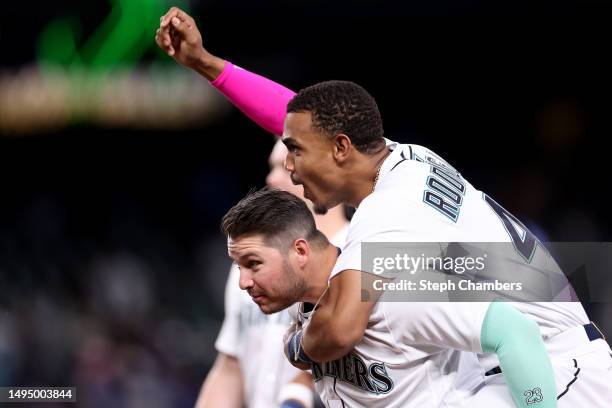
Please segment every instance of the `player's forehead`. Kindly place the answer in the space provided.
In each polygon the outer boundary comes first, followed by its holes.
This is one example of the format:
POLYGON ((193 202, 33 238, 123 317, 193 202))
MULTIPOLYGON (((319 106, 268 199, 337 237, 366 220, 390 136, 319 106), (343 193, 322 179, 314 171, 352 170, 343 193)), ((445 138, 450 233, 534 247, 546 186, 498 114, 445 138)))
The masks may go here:
POLYGON ((250 256, 269 256, 270 252, 273 248, 266 240, 263 234, 249 234, 234 238, 228 237, 227 245, 228 249, 228 253, 233 259, 237 261, 242 258, 250 256))
POLYGON ((284 144, 289 147, 292 144, 306 144, 312 140, 311 136, 318 134, 312 124, 312 114, 309 112, 292 112, 287 114, 285 122, 284 131, 281 139, 284 144))

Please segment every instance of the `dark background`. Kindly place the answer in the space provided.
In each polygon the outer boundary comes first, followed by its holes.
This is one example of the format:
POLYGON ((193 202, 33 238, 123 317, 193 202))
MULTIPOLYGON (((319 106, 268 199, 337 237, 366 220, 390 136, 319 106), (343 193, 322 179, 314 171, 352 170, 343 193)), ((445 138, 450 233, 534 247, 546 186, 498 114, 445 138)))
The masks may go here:
MULTIPOLYGON (((252 187, 263 185, 273 138, 234 110, 206 125, 162 129, 104 126, 85 120, 50 130, 19 132, 4 129, 0 137, 0 381, 4 385, 78 385, 80 406, 190 406, 215 355, 213 345, 223 312, 223 289, 229 264, 217 223, 226 210, 252 187)), ((531 228, 544 241, 611 241, 608 178, 612 63, 609 55, 612 9, 610 2, 503 2, 455 1, 401 2, 295 1, 233 1, 191 2, 191 8, 209 51, 297 90, 321 80, 341 79, 359 82, 378 100, 388 139, 425 145, 447 159, 477 188, 488 193, 531 228)), ((78 16, 87 35, 111 10, 108 2, 57 1, 5 3, 0 21, 1 72, 14 73, 36 64, 36 38, 49 20, 64 15, 78 16)), ((612 335, 611 307, 602 301, 585 304, 605 332, 612 335)), ((175 63, 150 48, 139 64, 143 67, 158 59, 171 68, 175 63)))

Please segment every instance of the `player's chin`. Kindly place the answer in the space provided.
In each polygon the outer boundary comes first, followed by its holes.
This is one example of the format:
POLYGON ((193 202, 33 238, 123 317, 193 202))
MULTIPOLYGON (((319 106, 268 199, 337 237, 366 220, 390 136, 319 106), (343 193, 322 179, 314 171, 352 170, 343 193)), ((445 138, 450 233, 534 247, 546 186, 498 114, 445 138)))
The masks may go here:
POLYGON ((315 214, 321 215, 325 215, 328 211, 328 206, 318 200, 310 191, 305 188, 304 189, 304 197, 310 201, 312 202, 313 206, 312 208, 315 214))
POLYGON ((323 215, 327 214, 328 210, 328 208, 327 207, 323 205, 319 205, 315 204, 313 208, 314 213, 319 215, 323 215))
POLYGON ((289 304, 285 303, 287 302, 279 303, 275 302, 271 302, 271 303, 260 304, 258 305, 261 311, 265 314, 273 314, 281 311, 289 307, 293 303, 289 304))
POLYGON ((262 313, 263 312, 265 314, 271 314, 276 313, 277 309, 274 304, 266 303, 259 303, 258 306, 262 313))

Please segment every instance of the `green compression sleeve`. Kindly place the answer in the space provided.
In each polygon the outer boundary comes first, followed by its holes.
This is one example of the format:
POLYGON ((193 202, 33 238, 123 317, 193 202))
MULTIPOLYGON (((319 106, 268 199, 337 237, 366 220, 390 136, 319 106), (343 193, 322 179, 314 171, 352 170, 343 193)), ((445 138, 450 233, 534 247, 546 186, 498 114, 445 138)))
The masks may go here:
POLYGON ((489 353, 496 353, 500 362, 501 369, 516 405, 521 408, 552 408, 557 406, 556 386, 552 366, 542 340, 538 325, 509 304, 504 302, 492 302, 487 311, 481 330, 480 340, 483 351, 489 353))

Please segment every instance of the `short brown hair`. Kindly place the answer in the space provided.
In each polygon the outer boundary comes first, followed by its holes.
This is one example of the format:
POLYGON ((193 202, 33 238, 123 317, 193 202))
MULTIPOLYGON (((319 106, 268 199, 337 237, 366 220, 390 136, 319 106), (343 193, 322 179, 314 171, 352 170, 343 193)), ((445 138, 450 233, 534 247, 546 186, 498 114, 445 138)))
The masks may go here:
POLYGON ((316 227, 314 217, 302 199, 288 192, 266 187, 259 190, 251 192, 228 211, 223 218, 221 224, 221 231, 232 239, 251 234, 262 234, 266 242, 280 249, 286 248, 299 238, 304 238, 315 243, 322 243, 327 244, 327 239, 316 227))

